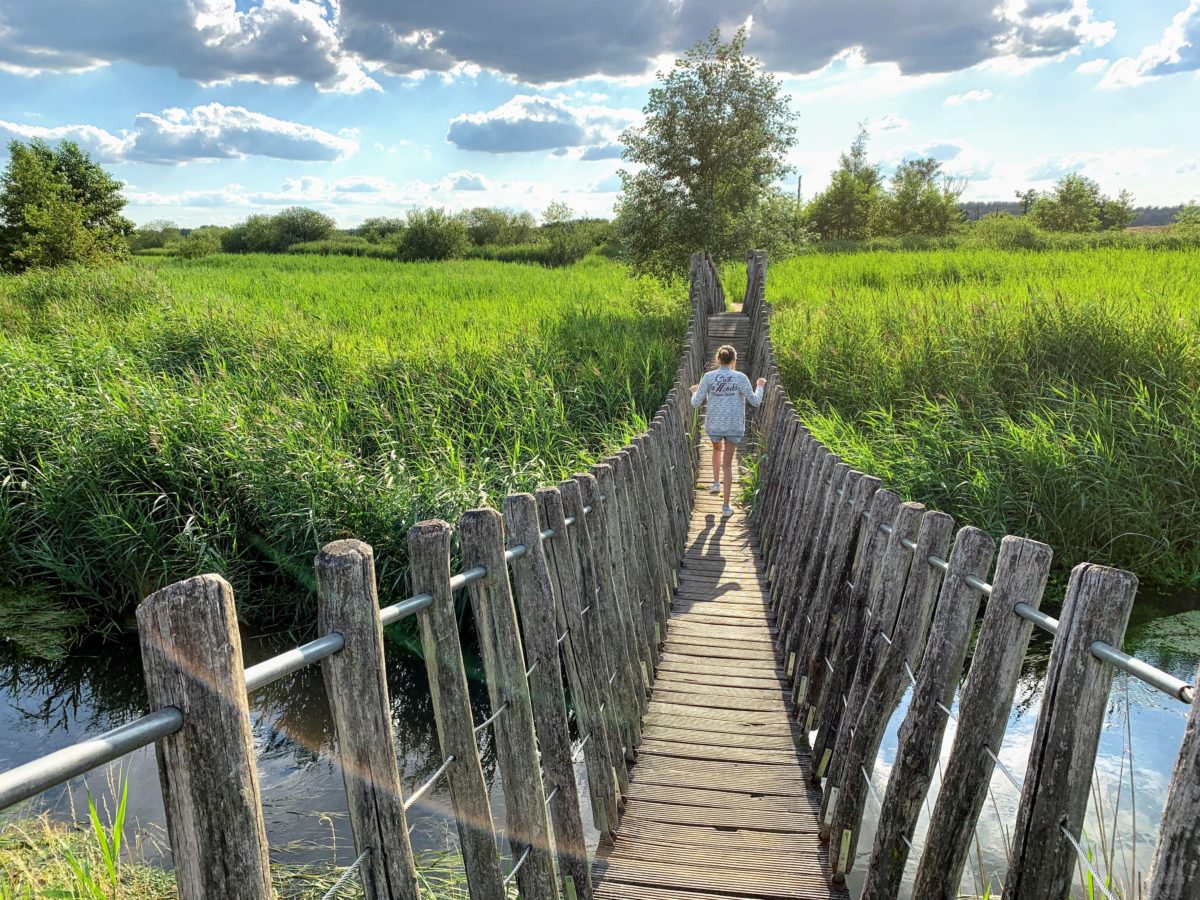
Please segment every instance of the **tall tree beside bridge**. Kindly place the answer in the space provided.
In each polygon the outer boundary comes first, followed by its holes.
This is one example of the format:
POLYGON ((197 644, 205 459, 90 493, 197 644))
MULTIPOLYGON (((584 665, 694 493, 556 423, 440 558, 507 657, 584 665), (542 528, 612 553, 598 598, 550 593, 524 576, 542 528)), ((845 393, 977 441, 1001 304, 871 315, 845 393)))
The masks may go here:
POLYGON ((685 53, 668 73, 658 73, 659 85, 650 91, 644 124, 623 133, 624 160, 638 167, 636 171, 622 170, 623 194, 618 206, 618 221, 624 249, 637 269, 662 274, 685 271, 690 252, 705 248, 719 259, 740 258, 746 246, 760 246, 746 240, 759 222, 773 221, 778 198, 773 187, 791 170, 785 154, 796 143, 793 114, 779 80, 761 71, 758 60, 745 54, 746 30, 741 27, 728 43, 722 43, 718 29, 685 53))

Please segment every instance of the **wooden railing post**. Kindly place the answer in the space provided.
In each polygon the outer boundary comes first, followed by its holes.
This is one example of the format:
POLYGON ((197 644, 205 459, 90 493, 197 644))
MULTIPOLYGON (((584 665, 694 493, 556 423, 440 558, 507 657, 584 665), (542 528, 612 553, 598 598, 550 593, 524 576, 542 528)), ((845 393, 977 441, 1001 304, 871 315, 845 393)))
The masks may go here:
POLYGON ((1041 601, 1052 557, 1049 546, 1032 540, 1008 536, 1002 540, 989 597, 959 701, 958 720, 951 752, 941 774, 941 787, 930 820, 913 888, 914 898, 957 898, 963 869, 972 841, 973 832, 985 799, 995 764, 983 748, 998 749, 1006 728, 1021 667, 1034 624, 1014 614, 1013 606, 1020 601, 1036 609, 1041 601))
POLYGON ((367 900, 404 900, 420 895, 409 837, 392 724, 392 713, 386 679, 383 639, 372 547, 359 541, 345 540, 327 544, 315 558, 319 632, 342 634, 344 649, 322 661, 323 676, 336 732, 338 753, 343 773, 351 825, 358 851, 370 851, 360 868, 361 881, 367 900))
POLYGON ((556 618, 560 637, 564 637, 560 652, 564 661, 579 733, 587 770, 594 826, 606 840, 616 828, 619 797, 614 779, 614 761, 611 757, 611 742, 607 722, 599 710, 603 700, 593 659, 593 649, 587 640, 582 618, 583 599, 577 560, 565 525, 562 498, 557 488, 540 488, 535 493, 543 527, 554 531, 556 536, 545 543, 544 548, 555 589, 556 618))
POLYGON ((930 787, 948 720, 946 712, 952 705, 982 593, 966 581, 969 575, 985 581, 995 550, 995 542, 984 531, 968 526, 959 530, 948 563, 948 571, 943 580, 926 649, 906 715, 899 731, 898 745, 878 819, 875 842, 861 900, 893 900, 898 894, 921 805, 930 787))
POLYGON ((1034 733, 1014 832, 1011 860, 1003 895, 1012 900, 1049 900, 1068 897, 1078 859, 1064 831, 1079 840, 1088 801, 1096 753, 1115 669, 1092 654, 1091 646, 1099 640, 1120 648, 1136 594, 1137 577, 1125 571, 1084 563, 1072 570, 1056 639, 1052 647, 1040 711, 1034 733))
POLYGON ((460 537, 463 571, 482 565, 487 575, 467 587, 472 605, 493 715, 496 752, 505 799, 507 831, 513 863, 529 852, 515 878, 522 897, 532 900, 555 900, 559 897, 555 878, 545 794, 541 776, 524 652, 505 560, 503 525, 500 513, 486 507, 467 511, 460 519, 460 537))
POLYGON ((639 494, 632 459, 628 451, 623 450, 616 454, 615 485, 619 499, 618 507, 622 516, 622 536, 625 543, 624 560, 635 580, 636 588, 635 601, 643 622, 643 635, 647 643, 652 662, 647 674, 652 685, 659 657, 662 638, 662 627, 659 618, 662 611, 661 586, 655 582, 647 552, 647 537, 641 517, 641 509, 637 501, 639 494))
MULTIPOLYGON (((1175 900, 1180 897, 1195 900, 1200 896, 1200 698, 1194 698, 1186 726, 1181 749, 1174 767, 1161 820, 1159 840, 1151 867, 1149 900, 1175 900)), ((1194 684, 1200 685, 1200 672, 1194 684)))
POLYGON ((598 588, 599 620, 607 656, 615 674, 610 690, 617 703, 616 717, 625 740, 625 760, 632 763, 635 749, 641 742, 641 719, 644 697, 635 644, 626 625, 615 581, 616 570, 611 557, 608 512, 598 479, 590 474, 578 474, 573 477, 581 489, 583 503, 592 509, 587 517, 598 588))
POLYGON ((524 638, 534 719, 544 771, 560 875, 563 879, 564 896, 575 894, 583 900, 591 900, 592 889, 578 793, 574 773, 560 658, 553 587, 540 533, 536 499, 530 494, 513 494, 505 498, 503 512, 509 549, 523 545, 526 551, 512 562, 512 573, 524 638))
POLYGON ((408 538, 413 588, 416 593, 429 593, 433 598, 430 605, 417 614, 440 746, 445 758, 454 757, 446 773, 461 845, 471 900, 503 900, 505 893, 487 788, 479 759, 465 671, 462 657, 453 593, 450 587, 450 526, 442 520, 429 520, 412 526, 408 538))
POLYGON ((886 726, 909 684, 909 674, 918 664, 923 651, 935 599, 942 580, 942 573, 927 562, 931 554, 945 559, 953 531, 953 519, 945 513, 932 511, 923 515, 897 619, 889 634, 886 628, 879 634, 879 641, 885 644, 878 667, 863 701, 846 755, 834 761, 839 775, 830 780, 841 787, 841 797, 833 812, 831 827, 831 850, 837 850, 833 880, 840 883, 853 864, 868 792, 867 786, 886 726))
POLYGON ((236 900, 266 900, 272 896, 268 852, 251 731, 241 647, 232 587, 218 575, 201 575, 166 587, 145 598, 136 611, 149 707, 177 707, 184 716, 181 730, 156 742, 156 753, 169 834, 174 857, 181 900, 221 897, 236 900))

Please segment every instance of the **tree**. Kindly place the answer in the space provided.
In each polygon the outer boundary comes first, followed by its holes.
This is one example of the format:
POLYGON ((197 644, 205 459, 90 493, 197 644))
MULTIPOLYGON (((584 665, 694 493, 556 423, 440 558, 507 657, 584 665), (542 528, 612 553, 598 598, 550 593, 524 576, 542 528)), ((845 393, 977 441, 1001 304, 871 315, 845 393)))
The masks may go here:
POLYGON ((901 161, 893 175, 890 193, 885 195, 880 210, 880 220, 883 232, 893 236, 917 235, 926 236, 944 236, 962 221, 963 215, 957 201, 965 187, 965 180, 941 177, 941 164, 933 157, 901 161))
POLYGON ((1134 219, 1133 196, 1122 190, 1116 199, 1103 195, 1097 182, 1078 173, 1071 173, 1059 180, 1051 192, 1038 195, 1033 202, 1029 213, 1039 227, 1045 230, 1060 232, 1090 232, 1125 228, 1134 219))
POLYGON ((461 257, 465 255, 469 242, 465 226, 459 218, 448 214, 442 209, 431 208, 426 210, 412 210, 408 212, 406 228, 398 246, 398 253, 401 259, 410 261, 429 260, 441 260, 461 257))
POLYGON ((265 253, 274 251, 276 247, 276 234, 273 217, 263 214, 250 215, 246 220, 231 227, 222 237, 222 250, 229 253, 265 253))
POLYGON ((1200 204, 1196 201, 1190 201, 1182 207, 1176 215, 1173 222, 1173 228, 1179 230, 1200 232, 1200 204))
POLYGON ((179 257, 187 259, 199 258, 222 252, 222 229, 210 226, 195 229, 179 242, 177 253, 179 257))
POLYGON ((179 241, 181 237, 180 227, 174 222, 169 220, 153 220, 136 229, 131 240, 132 249, 137 250, 160 248, 179 241))
POLYGON ((403 232, 405 227, 404 219, 384 217, 373 217, 364 220, 360 226, 354 230, 355 234, 373 243, 382 243, 386 239, 403 232))
POLYGON ((9 145, 10 160, 0 180, 0 268, 15 271, 31 267, 49 267, 72 263, 91 263, 128 256, 128 239, 134 224, 121 215, 126 202, 121 193, 121 185, 72 141, 63 141, 54 149, 42 140, 33 140, 27 144, 13 140, 9 145))
POLYGON ((472 243, 478 245, 511 245, 533 241, 537 226, 533 216, 527 212, 514 212, 504 209, 488 207, 475 207, 460 215, 472 243))
MULTIPOLYGON (((683 271, 691 251, 708 250, 720 259, 740 258, 746 248, 735 244, 739 223, 790 170, 785 154, 795 143, 794 117, 777 79, 759 71, 759 61, 744 54, 746 31, 743 26, 723 45, 718 28, 678 59, 670 73, 658 73, 659 85, 650 90, 644 125, 623 132, 624 161, 643 167, 638 173, 622 170, 623 191, 618 216, 630 221, 670 223, 670 228, 657 228, 655 245, 636 239, 624 248, 637 269, 683 271)), ((628 223, 620 233, 633 235, 628 223)))
POLYGON ((807 210, 808 220, 821 238, 836 240, 863 240, 872 236, 879 224, 880 206, 883 197, 882 178, 879 165, 868 162, 866 151, 869 134, 862 124, 848 152, 841 154, 838 169, 832 173, 830 186, 814 198, 807 210))
POLYGON ((285 209, 273 217, 272 224, 274 231, 274 249, 278 252, 285 252, 292 244, 329 239, 336 231, 336 224, 332 218, 312 209, 297 206, 285 209))

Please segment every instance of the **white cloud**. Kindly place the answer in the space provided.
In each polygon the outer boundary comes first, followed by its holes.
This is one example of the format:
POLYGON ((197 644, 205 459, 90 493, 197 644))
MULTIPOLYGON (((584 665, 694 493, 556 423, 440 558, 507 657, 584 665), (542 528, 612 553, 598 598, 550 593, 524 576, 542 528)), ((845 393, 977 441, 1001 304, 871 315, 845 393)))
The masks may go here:
POLYGON ((1200 156, 1198 156, 1186 161, 1176 168, 1175 173, 1183 175, 1196 174, 1200 174, 1200 156))
POLYGON ((1037 181, 1053 181, 1071 173, 1080 173, 1106 184, 1118 184, 1121 180, 1146 175, 1156 166, 1162 167, 1161 159, 1174 153, 1172 149, 1140 146, 1105 149, 1101 151, 1081 152, 1057 156, 1043 157, 1026 170, 1027 178, 1037 181))
POLYGON ((990 89, 974 89, 961 94, 947 96, 943 102, 943 105, 952 106, 984 101, 990 99, 994 96, 990 89))
POLYGON ((1095 74, 1104 71, 1110 64, 1110 60, 1102 58, 1098 58, 1082 63, 1076 67, 1075 72, 1083 74, 1095 74))
POLYGON ((895 131, 900 131, 908 129, 912 124, 909 120, 894 113, 888 113, 874 117, 867 122, 867 129, 873 133, 879 133, 895 131))
MULTIPOLYGON (((622 129, 641 117, 637 111, 592 105, 573 106, 564 99, 522 94, 491 110, 459 115, 450 121, 446 139, 460 149, 497 153, 543 151, 579 147, 594 148, 597 154, 611 152, 622 129)), ((583 158, 603 159, 611 157, 600 155, 588 157, 583 158)))
POLYGON ((211 103, 185 110, 172 107, 159 114, 143 113, 136 116, 133 129, 117 135, 92 125, 70 125, 54 127, 32 126, 0 120, 0 138, 26 140, 38 137, 52 143, 64 140, 76 141, 99 161, 107 163, 134 162, 173 164, 195 161, 261 156, 300 161, 336 161, 352 155, 358 148, 357 140, 347 135, 338 135, 310 126, 257 113, 242 107, 211 103))
POLYGON ((1183 72, 1200 72, 1200 0, 1190 0, 1186 9, 1176 15, 1165 30, 1160 41, 1144 48, 1137 58, 1125 57, 1116 60, 1106 73, 1099 86, 1103 88, 1117 88, 1138 85, 1148 80, 1183 72))

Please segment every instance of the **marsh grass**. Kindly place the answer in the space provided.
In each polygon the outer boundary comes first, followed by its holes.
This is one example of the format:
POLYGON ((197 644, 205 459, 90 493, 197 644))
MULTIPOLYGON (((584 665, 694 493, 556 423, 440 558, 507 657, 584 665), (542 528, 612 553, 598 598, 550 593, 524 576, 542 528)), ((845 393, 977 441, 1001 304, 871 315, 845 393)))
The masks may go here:
MULTIPOLYGON (((814 433, 854 467, 879 475, 893 489, 997 534, 1024 534, 1052 545, 1060 572, 1085 560, 1131 569, 1146 583, 1166 587, 1195 586, 1200 578, 1200 315, 1195 286, 1200 280, 1200 252, 1120 249, 1038 253, 959 249, 945 251, 812 255, 771 266, 767 294, 775 310, 771 331, 784 383, 814 433)), ((744 272, 729 268, 726 289, 735 297, 744 291, 744 272)))
POLYGON ((30 586, 52 589, 88 611, 96 627, 121 625, 134 604, 157 587, 202 571, 220 572, 233 582, 247 618, 286 624, 307 619, 311 611, 311 559, 323 542, 352 534, 376 547, 381 594, 396 599, 406 591, 406 531, 420 518, 455 518, 463 509, 562 478, 626 441, 658 407, 673 377, 686 320, 686 291, 629 276, 623 267, 598 257, 558 270, 480 261, 404 264, 346 257, 252 256, 139 260, 129 267, 0 278, 0 533, 0 570, 18 591, 30 586))

